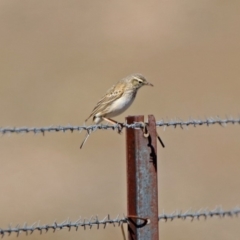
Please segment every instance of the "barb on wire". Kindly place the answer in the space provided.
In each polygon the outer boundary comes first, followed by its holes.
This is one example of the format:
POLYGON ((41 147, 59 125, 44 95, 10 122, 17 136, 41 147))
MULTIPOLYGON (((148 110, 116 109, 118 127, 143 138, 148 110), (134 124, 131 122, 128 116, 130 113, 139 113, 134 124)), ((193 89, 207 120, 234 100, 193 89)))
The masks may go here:
MULTIPOLYGON (((77 131, 82 132, 80 131, 84 130, 88 132, 91 132, 95 130, 119 130, 119 124, 112 125, 108 125, 100 124, 101 125, 77 126, 70 126, 72 125, 64 126, 60 126, 38 127, 4 127, 0 128, 0 133, 4 134, 19 133, 41 133, 44 135, 45 132, 65 132, 69 131, 72 132, 77 131)), ((156 122, 156 126, 159 127, 175 127, 179 126, 183 129, 185 127, 192 126, 196 127, 197 126, 201 126, 205 125, 208 126, 216 124, 218 124, 222 126, 226 126, 228 124, 240 124, 240 118, 233 118, 229 117, 224 119, 217 117, 214 118, 212 117, 210 118, 206 118, 205 120, 197 119, 190 119, 186 121, 178 120, 173 120, 167 121, 161 120, 156 122)), ((129 124, 125 123, 121 124, 121 128, 143 128, 145 124, 139 122, 135 122, 137 123, 129 124)))
MULTIPOLYGON (((81 227, 83 227, 85 231, 87 228, 92 229, 93 226, 96 226, 98 230, 102 226, 104 230, 107 225, 120 226, 127 223, 131 220, 131 216, 127 217, 118 215, 117 217, 112 219, 109 214, 101 220, 99 220, 98 216, 93 217, 93 216, 89 219, 82 219, 81 217, 75 221, 71 221, 68 219, 58 224, 55 220, 52 224, 40 225, 40 222, 36 222, 31 225, 24 223, 22 227, 18 225, 14 227, 10 224, 8 228, 0 228, 0 234, 2 237, 14 233, 18 236, 20 233, 31 234, 34 232, 38 232, 41 234, 44 232, 48 232, 48 230, 52 230, 54 232, 57 230, 68 229, 69 231, 73 229, 77 230, 81 227)), ((184 220, 188 219, 193 220, 205 219, 215 217, 229 217, 238 216, 240 213, 240 208, 238 207, 228 210, 224 210, 220 207, 216 207, 216 208, 212 210, 202 209, 198 210, 200 211, 195 211, 189 210, 183 213, 180 211, 175 211, 170 214, 163 213, 159 215, 158 219, 160 220, 166 221, 170 220, 171 221, 178 219, 184 220)), ((150 223, 149 220, 143 217, 138 217, 147 223, 150 223)), ((146 225, 144 223, 143 227, 146 225)))

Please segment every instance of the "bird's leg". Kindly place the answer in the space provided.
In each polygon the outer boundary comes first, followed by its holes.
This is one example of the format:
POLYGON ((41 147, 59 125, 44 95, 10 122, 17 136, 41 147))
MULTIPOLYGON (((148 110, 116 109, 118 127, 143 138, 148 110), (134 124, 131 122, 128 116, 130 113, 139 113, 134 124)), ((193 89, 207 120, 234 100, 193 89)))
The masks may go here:
POLYGON ((105 121, 110 123, 114 125, 117 124, 118 126, 118 133, 120 134, 122 131, 123 127, 123 123, 120 123, 112 119, 104 117, 102 117, 103 121, 104 119, 105 121))
POLYGON ((104 119, 105 121, 110 123, 114 125, 117 124, 118 124, 118 122, 112 119, 108 118, 102 117, 103 121, 104 119))

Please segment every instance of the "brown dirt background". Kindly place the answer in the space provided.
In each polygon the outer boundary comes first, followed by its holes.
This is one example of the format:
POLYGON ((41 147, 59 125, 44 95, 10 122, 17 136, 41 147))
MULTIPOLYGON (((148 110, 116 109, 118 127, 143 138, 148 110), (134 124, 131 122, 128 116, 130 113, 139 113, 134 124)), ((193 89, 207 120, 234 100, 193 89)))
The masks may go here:
MULTIPOLYGON (((81 125, 101 96, 119 79, 131 73, 141 72, 156 87, 141 89, 134 104, 127 112, 115 119, 123 122, 126 115, 154 114, 157 120, 179 118, 186 120, 190 117, 199 118, 214 116, 238 116, 240 96, 240 29, 240 1, 206 0, 119 1, 33 0, 0 0, 0 79, 1 83, 0 96, 0 126, 18 126, 81 125)), ((120 136, 112 131, 97 131, 92 135, 82 151, 78 150, 84 133, 48 133, 44 136, 29 134, 2 136, 0 140, 1 161, 0 174, 0 187, 1 191, 0 204, 0 227, 6 228, 9 223, 15 224, 32 223, 39 220, 43 223, 50 223, 56 220, 60 222, 68 217, 73 221, 80 216, 88 218, 92 215, 98 214, 100 218, 109 213, 114 217, 118 214, 126 213, 126 186, 125 133, 120 136)), ((196 210, 203 207, 214 208, 217 204, 226 209, 233 207, 240 203, 240 194, 239 189, 240 175, 240 126, 229 126, 225 128, 218 126, 190 128, 186 130, 157 128, 166 145, 166 149, 158 148, 159 162, 159 211, 171 212, 177 209, 184 211, 191 208, 196 210)), ((166 223, 159 222, 161 239, 208 240, 213 239, 224 240, 239 239, 239 218, 227 218, 221 219, 214 218, 195 222, 178 220, 166 223)), ((79 230, 70 232, 66 230, 40 235, 36 233, 27 237, 23 234, 17 239, 96 239, 122 239, 120 228, 111 226, 106 229, 79 230)), ((14 234, 4 239, 16 239, 14 234)))

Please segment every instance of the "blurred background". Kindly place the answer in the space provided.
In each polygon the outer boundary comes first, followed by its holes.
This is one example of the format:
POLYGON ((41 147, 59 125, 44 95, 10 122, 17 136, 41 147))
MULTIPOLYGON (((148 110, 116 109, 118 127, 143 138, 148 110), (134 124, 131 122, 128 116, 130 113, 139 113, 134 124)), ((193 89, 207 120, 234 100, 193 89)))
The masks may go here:
MULTIPOLYGON (((227 1, 199 0, 126 1, 38 0, 0 0, 0 113, 0 127, 24 126, 35 127, 55 125, 82 125, 99 99, 115 82, 129 74, 137 72, 141 73, 153 84, 155 88, 142 88, 130 109, 115 119, 123 123, 126 116, 154 114, 157 120, 200 118, 219 116, 223 118, 227 116, 238 117, 240 96, 240 30, 240 2, 236 0, 227 1)), ((78 148, 86 133, 72 133, 22 134, 3 135, 0 139, 1 164, 0 171, 0 187, 1 191, 0 204, 0 228, 7 228, 9 223, 15 224, 32 223, 39 220, 43 223, 61 222, 68 217, 74 221, 80 216, 87 218, 97 214, 100 218, 109 213, 113 217, 126 212, 126 178, 125 133, 119 135, 113 131, 96 131, 91 136, 82 151, 78 148)), ((197 210, 203 207, 213 208, 220 204, 225 210, 240 204, 240 193, 238 189, 240 182, 240 127, 229 125, 225 127, 217 126, 188 127, 188 129, 158 128, 158 132, 166 145, 165 149, 158 147, 159 182, 159 214, 163 211, 169 213, 175 210, 197 210)), ((239 218, 213 218, 206 221, 177 220, 172 222, 159 222, 161 239, 204 240, 208 239, 229 240, 239 238, 239 218)), ((42 235, 35 233, 29 236, 20 235, 19 239, 117 239, 122 240, 121 228, 110 226, 105 229, 61 231, 42 235)), ((13 234, 5 239, 17 239, 13 234)))

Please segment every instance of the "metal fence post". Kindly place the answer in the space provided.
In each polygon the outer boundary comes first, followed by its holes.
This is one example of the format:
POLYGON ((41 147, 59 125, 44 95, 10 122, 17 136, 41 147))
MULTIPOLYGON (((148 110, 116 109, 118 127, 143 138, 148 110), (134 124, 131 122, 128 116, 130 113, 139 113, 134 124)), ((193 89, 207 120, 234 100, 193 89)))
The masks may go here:
MULTIPOLYGON (((128 228, 128 240, 159 240, 158 225, 158 196, 157 173, 157 145, 156 122, 153 115, 148 115, 148 124, 147 128, 149 133, 148 137, 144 136, 143 129, 137 129, 127 128, 126 131, 127 175, 127 187, 128 209, 128 217, 129 221, 128 228), (146 225, 144 223, 140 218, 150 219, 150 223, 146 225)), ((126 118, 128 124, 131 124, 135 122, 144 122, 144 116, 130 116, 126 118)))

